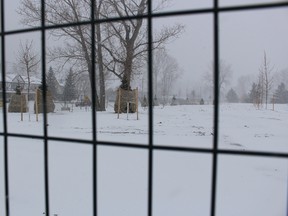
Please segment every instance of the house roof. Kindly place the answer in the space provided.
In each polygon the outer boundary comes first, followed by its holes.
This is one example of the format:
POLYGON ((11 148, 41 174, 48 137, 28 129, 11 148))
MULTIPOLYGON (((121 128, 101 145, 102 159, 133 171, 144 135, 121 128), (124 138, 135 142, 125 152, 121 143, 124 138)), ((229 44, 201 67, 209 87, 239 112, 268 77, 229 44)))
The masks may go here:
MULTIPOLYGON (((23 75, 7 74, 6 75, 6 82, 18 82, 18 80, 22 80, 26 83, 28 83, 28 76, 23 75)), ((42 82, 42 80, 36 77, 32 76, 30 76, 30 83, 33 84, 39 84, 39 86, 42 82)), ((0 81, 2 81, 2 77, 0 75, 0 81)))
MULTIPOLYGON (((14 74, 6 74, 6 79, 5 77, 6 82, 12 82, 12 81, 15 76, 14 74)), ((2 75, 0 72, 0 81, 2 81, 2 75)))
MULTIPOLYGON (((32 76, 30 76, 30 83, 33 84, 41 84, 42 82, 42 80, 36 77, 32 76)), ((28 81, 28 76, 22 76, 21 74, 21 76, 25 83, 29 82, 28 81)))

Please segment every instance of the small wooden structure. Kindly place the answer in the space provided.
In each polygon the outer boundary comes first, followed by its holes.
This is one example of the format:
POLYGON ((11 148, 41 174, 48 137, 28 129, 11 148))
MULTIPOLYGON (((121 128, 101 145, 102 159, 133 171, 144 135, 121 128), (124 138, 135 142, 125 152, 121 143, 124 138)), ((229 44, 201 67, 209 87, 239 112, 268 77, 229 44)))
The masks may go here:
POLYGON ((26 113, 28 110, 27 104, 26 97, 25 95, 21 93, 21 87, 18 85, 15 90, 16 92, 15 94, 11 96, 11 100, 9 104, 8 111, 9 112, 26 113))
POLYGON ((139 119, 138 112, 138 88, 137 88, 133 90, 126 90, 119 88, 117 92, 117 95, 116 100, 114 106, 114 110, 117 114, 118 112, 118 119, 120 113, 127 113, 127 119, 128 117, 128 113, 137 113, 137 120, 139 119))
POLYGON ((28 110, 26 96, 23 94, 17 95, 19 94, 14 94, 16 95, 12 95, 10 103, 9 102, 8 112, 9 112, 26 113, 28 110))
MULTIPOLYGON (((41 88, 37 88, 36 91, 34 106, 34 111, 36 114, 41 113, 43 113, 43 97, 42 95, 43 93, 41 88)), ((46 111, 47 113, 54 112, 55 106, 55 104, 54 104, 51 92, 48 89, 46 92, 46 111)))

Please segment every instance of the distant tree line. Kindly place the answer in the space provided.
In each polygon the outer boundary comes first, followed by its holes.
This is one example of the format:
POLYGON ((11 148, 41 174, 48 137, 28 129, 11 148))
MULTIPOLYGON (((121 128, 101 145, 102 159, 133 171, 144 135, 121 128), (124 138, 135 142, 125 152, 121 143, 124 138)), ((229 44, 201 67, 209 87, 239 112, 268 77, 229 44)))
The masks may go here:
MULTIPOLYGON (((240 100, 238 95, 234 89, 232 88, 227 92, 226 97, 227 102, 232 103, 236 103, 240 102, 257 104, 257 105, 261 104, 262 98, 263 97, 262 92, 263 94, 262 89, 260 85, 253 82, 250 90, 246 96, 241 100, 240 100)), ((272 103, 276 103, 283 104, 288 103, 288 91, 286 88, 285 84, 282 82, 272 94, 269 101, 268 102, 272 103)))

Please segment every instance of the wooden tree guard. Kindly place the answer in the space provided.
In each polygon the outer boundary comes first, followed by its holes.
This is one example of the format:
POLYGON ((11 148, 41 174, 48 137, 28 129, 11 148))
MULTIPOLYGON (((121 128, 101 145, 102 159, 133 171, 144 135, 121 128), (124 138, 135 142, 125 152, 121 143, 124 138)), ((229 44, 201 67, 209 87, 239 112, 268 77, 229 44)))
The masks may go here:
POLYGON ((118 120, 119 118, 120 113, 127 113, 127 120, 128 118, 128 114, 131 113, 137 113, 137 120, 139 119, 138 108, 138 88, 137 88, 133 90, 124 90, 120 88, 119 88, 117 92, 117 96, 116 101, 114 107, 114 111, 117 112, 118 116, 118 120))
POLYGON ((27 97, 23 94, 16 94, 12 95, 10 103, 8 108, 8 112, 9 112, 26 113, 28 110, 26 98, 27 97))
MULTIPOLYGON (((38 88, 37 87, 35 94, 34 110, 35 114, 38 113, 43 113, 43 103, 42 90, 38 88), (37 108, 37 112, 36 110, 37 108)), ((55 106, 54 102, 53 101, 51 92, 49 91, 50 90, 46 91, 46 102, 44 103, 46 106, 46 111, 47 113, 54 112, 55 106)))

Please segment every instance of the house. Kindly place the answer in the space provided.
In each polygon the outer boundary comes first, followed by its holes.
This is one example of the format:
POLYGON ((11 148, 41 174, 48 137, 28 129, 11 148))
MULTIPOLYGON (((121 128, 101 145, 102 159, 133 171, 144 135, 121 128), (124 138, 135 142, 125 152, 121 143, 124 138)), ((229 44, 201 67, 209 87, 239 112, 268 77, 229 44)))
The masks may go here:
MULTIPOLYGON (((17 86, 20 85, 22 93, 27 95, 28 93, 28 76, 21 75, 17 74, 18 75, 11 74, 7 74, 6 77, 6 97, 9 102, 10 99, 12 94, 14 94, 17 86)), ((32 99, 33 99, 35 94, 35 90, 40 84, 41 86, 41 79, 31 76, 30 79, 29 98, 32 99)), ((0 91, 2 94, 2 84, 1 82, 0 91)))

